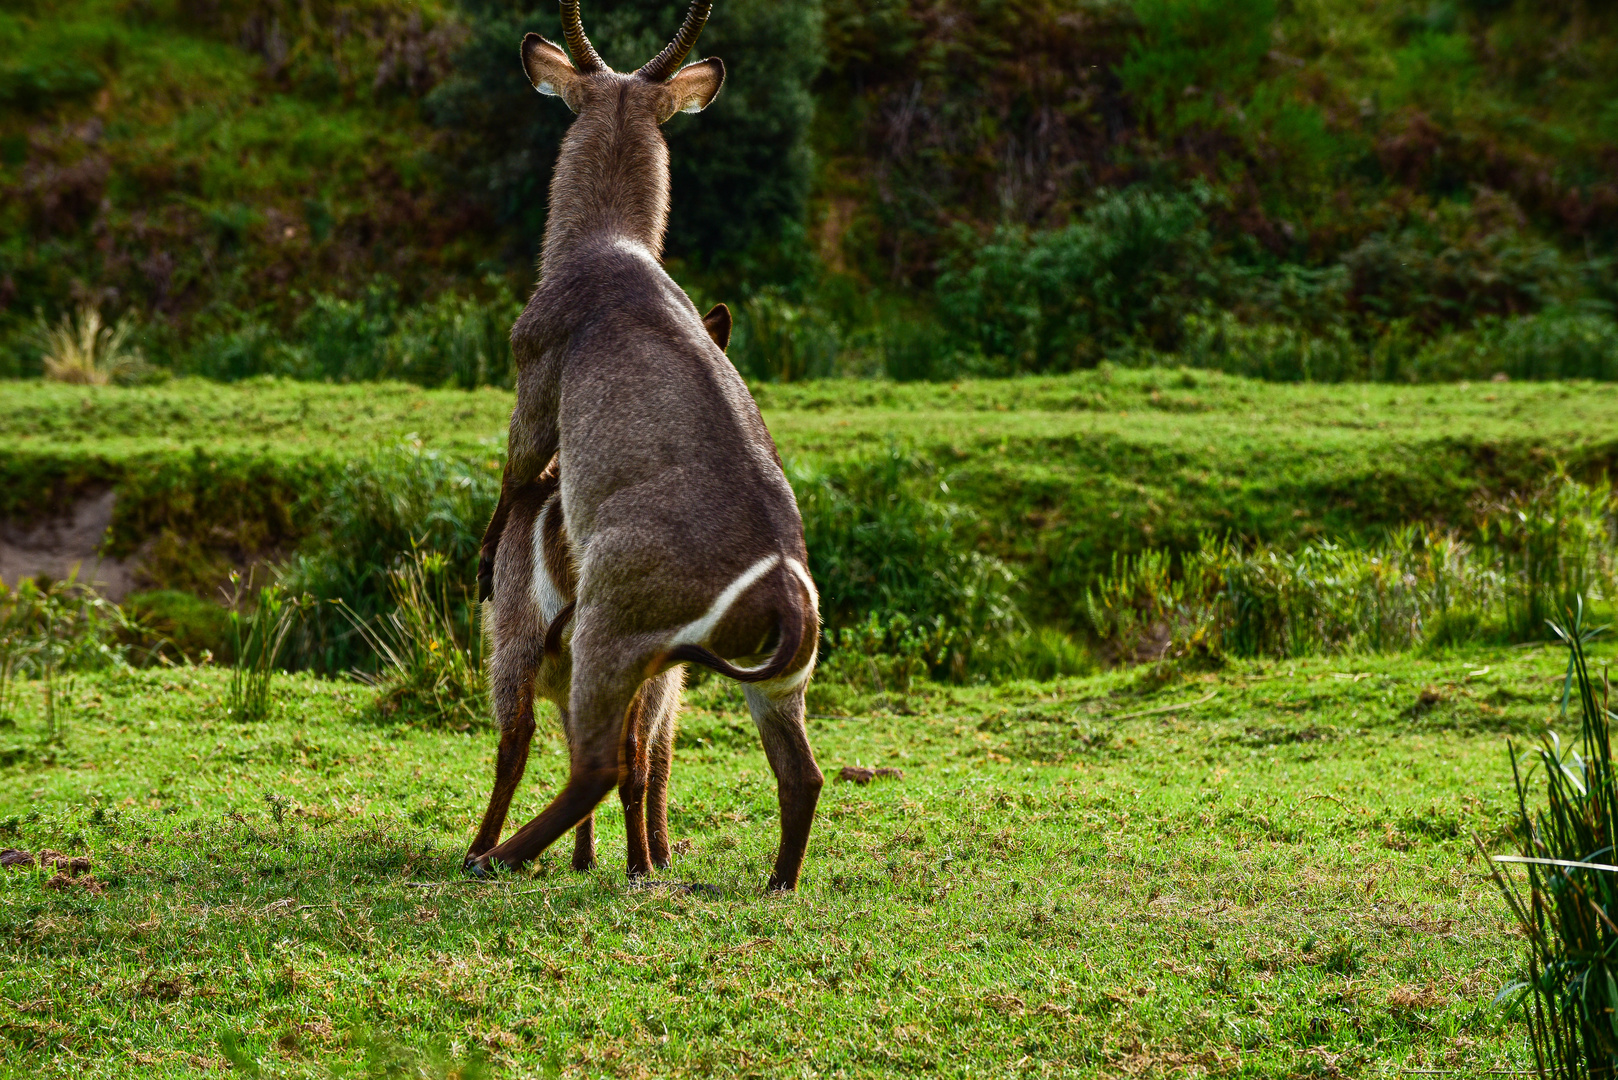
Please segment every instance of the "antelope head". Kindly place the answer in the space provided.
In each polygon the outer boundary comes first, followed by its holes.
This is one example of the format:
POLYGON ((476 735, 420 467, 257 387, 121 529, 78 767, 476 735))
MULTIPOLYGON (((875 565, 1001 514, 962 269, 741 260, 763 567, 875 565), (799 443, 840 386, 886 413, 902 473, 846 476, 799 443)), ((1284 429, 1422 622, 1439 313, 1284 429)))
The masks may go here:
POLYGON ((667 148, 658 127, 679 112, 701 112, 720 92, 726 71, 717 57, 682 66, 707 20, 712 0, 694 0, 675 38, 649 62, 630 74, 615 72, 601 59, 584 32, 577 0, 560 0, 566 50, 536 33, 527 34, 520 47, 525 73, 538 93, 559 97, 578 117, 565 136, 553 178, 544 249, 545 263, 594 230, 612 230, 644 245, 655 255, 660 255, 667 216, 668 192, 667 148))

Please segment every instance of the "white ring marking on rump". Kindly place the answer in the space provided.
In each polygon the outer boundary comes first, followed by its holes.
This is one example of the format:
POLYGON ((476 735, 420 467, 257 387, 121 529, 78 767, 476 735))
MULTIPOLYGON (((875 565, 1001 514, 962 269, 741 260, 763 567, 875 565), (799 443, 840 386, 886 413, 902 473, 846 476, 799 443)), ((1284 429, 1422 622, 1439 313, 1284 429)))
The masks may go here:
POLYGON ((788 568, 795 574, 805 587, 811 602, 811 606, 818 612, 818 592, 810 575, 804 566, 795 559, 788 557, 786 561, 788 568))
POLYGON ((777 552, 760 559, 729 584, 713 602, 708 611, 700 618, 680 629, 669 642, 669 648, 690 644, 703 645, 723 617, 745 591, 779 564, 781 556, 777 552))

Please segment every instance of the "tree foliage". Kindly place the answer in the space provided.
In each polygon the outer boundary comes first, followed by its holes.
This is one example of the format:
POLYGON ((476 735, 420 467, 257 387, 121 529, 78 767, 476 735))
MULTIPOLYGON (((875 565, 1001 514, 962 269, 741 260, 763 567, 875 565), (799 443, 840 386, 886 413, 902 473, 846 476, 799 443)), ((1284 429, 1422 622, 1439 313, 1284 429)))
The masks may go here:
MULTIPOLYGON (((785 224, 801 220, 813 170, 807 135, 814 108, 809 86, 821 63, 819 7, 813 0, 732 0, 715 8, 694 55, 718 56, 726 63, 726 87, 701 116, 675 116, 664 128, 671 154, 672 201, 668 253, 705 265, 778 237, 785 224)), ((468 0, 464 9, 471 25, 470 41, 457 60, 455 75, 437 88, 427 104, 438 125, 455 134, 455 166, 486 201, 514 245, 533 250, 542 231, 552 162, 572 116, 559 100, 540 99, 528 84, 517 59, 517 44, 528 30, 562 41, 556 7, 494 0, 468 0)), ((633 70, 651 58, 678 28, 685 6, 663 0, 606 0, 584 6, 585 31, 607 63, 619 71, 633 70)))

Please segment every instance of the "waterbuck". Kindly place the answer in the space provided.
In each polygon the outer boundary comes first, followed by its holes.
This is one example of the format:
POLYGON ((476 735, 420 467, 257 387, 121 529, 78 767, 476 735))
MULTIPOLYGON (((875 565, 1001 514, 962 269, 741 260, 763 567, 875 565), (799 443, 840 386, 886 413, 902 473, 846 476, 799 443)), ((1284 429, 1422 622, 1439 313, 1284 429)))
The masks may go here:
MULTIPOLYGON (((569 53, 533 33, 522 42, 523 67, 537 91, 560 97, 578 115, 564 139, 553 176, 538 286, 511 333, 518 374, 502 502, 489 531, 499 542, 492 572, 496 608, 526 578, 535 624, 505 636, 512 648, 525 641, 530 655, 502 662, 500 627, 492 667, 498 720, 504 732, 489 813, 468 857, 469 870, 525 864, 588 816, 616 785, 624 803, 631 875, 668 862, 661 810, 654 808, 653 844, 643 810, 651 774, 664 775, 684 662, 698 662, 740 682, 778 785, 782 836, 769 887, 795 888, 822 781, 804 730, 803 692, 814 664, 820 624, 798 510, 771 438, 743 382, 708 333, 692 302, 660 266, 669 194, 667 148, 658 126, 679 111, 701 112, 721 89, 725 70, 716 58, 682 68, 712 5, 695 0, 673 42, 633 74, 615 73, 603 63, 584 34, 576 0, 562 0, 562 20, 569 53), (524 763, 535 689, 564 699, 571 771, 565 788, 543 812, 502 843, 494 844, 524 763), (557 524, 520 496, 541 492, 554 454, 557 524), (554 664, 531 655, 535 640, 567 653, 554 664), (505 531, 508 521, 529 514, 526 545, 505 531), (543 544, 548 533, 563 539, 556 562, 543 544), (549 682, 566 672, 566 690, 549 682)), ((574 862, 588 862, 583 829, 574 862)))

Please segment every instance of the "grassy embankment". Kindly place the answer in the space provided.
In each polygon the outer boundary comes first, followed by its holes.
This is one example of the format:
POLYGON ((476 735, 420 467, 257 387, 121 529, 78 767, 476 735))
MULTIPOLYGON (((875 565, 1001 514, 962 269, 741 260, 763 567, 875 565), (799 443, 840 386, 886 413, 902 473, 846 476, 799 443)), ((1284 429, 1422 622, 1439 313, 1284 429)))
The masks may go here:
MULTIPOLYGON (((1227 532, 1281 542, 1314 536, 1371 536, 1383 527, 1411 521, 1467 527, 1479 498, 1532 486, 1561 461, 1578 473, 1594 474, 1618 462, 1618 387, 1594 383, 1282 386, 1205 373, 1102 371, 1071 376, 948 384, 833 382, 756 388, 767 420, 794 475, 871 473, 909 497, 957 504, 970 512, 960 524, 980 548, 1024 566, 1034 616, 1065 622, 1088 580, 1117 552, 1154 544, 1189 549, 1201 532, 1227 532), (878 467, 894 451, 904 460, 886 474, 878 467)), ((41 384, 14 384, 0 403, 0 515, 29 516, 60 505, 72 492, 107 483, 120 490, 112 548, 126 554, 156 536, 172 554, 153 573, 181 575, 189 554, 233 557, 255 549, 289 550, 310 533, 334 475, 372 450, 414 435, 424 448, 465 461, 469 473, 487 482, 497 469, 510 395, 496 391, 428 391, 397 384, 346 387, 281 383, 230 386, 180 381, 154 388, 88 390, 41 384)))
MULTIPOLYGON (((928 686, 901 715, 814 721, 812 737, 826 771, 857 762, 902 767, 902 780, 827 786, 801 893, 789 899, 760 895, 775 835, 774 786, 735 692, 714 681, 691 692, 674 773, 672 829, 689 847, 663 879, 704 886, 627 889, 615 801, 601 810, 602 870, 581 878, 548 857, 533 876, 466 884, 457 869, 491 775, 493 739, 361 723, 362 689, 295 676, 278 683, 276 718, 257 726, 223 719, 224 672, 187 668, 92 677, 57 745, 0 768, 3 843, 89 854, 96 886, 52 890, 31 870, 0 874, 0 1075, 178 1078, 224 1065, 218 1035, 232 1031, 266 1076, 320 1076, 363 1055, 366 1031, 386 1033, 396 1057, 489 1055, 497 1075, 1119 1075, 1395 1075, 1409 1067, 1473 1076, 1526 1067, 1524 1033, 1489 1006, 1522 951, 1467 836, 1504 846, 1511 797, 1502 734, 1535 730, 1554 715, 1560 652, 1517 649, 1432 657, 1244 664, 1153 692, 1127 674, 986 689, 928 686)), ((514 814, 531 814, 564 775, 560 741, 547 724, 514 814)), ((42 724, 27 684, 13 738, 36 744, 42 724)))

